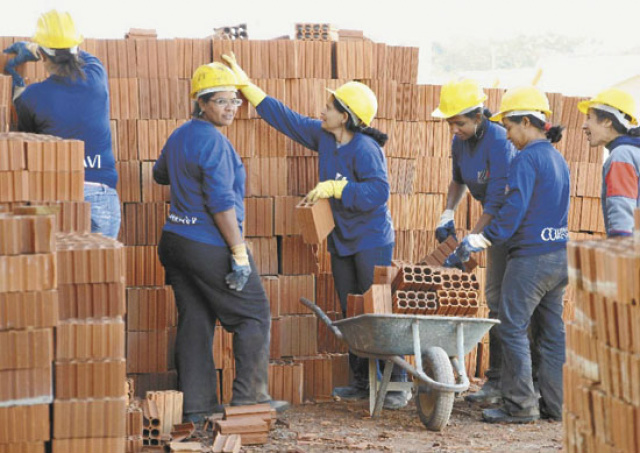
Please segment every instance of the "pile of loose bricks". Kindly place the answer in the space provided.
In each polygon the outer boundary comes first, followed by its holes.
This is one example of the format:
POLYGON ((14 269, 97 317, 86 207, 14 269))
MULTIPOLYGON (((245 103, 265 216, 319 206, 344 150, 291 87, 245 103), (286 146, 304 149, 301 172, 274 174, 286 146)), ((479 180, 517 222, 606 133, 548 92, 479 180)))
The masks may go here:
MULTIPOLYGON (((119 239, 124 245, 123 279, 111 282, 108 274, 77 272, 82 281, 73 281, 76 271, 62 270, 63 283, 49 281, 47 289, 27 278, 19 285, 0 280, 0 294, 40 303, 48 297, 34 294, 46 291, 58 291, 60 321, 51 319, 44 328, 66 331, 113 329, 119 341, 126 336, 126 373, 134 381, 135 396, 145 399, 147 391, 177 389, 177 378, 173 356, 177 319, 173 296, 157 256, 157 246, 168 211, 169 190, 152 181, 152 167, 170 133, 190 118, 189 84, 193 70, 233 50, 242 66, 258 85, 300 113, 318 118, 327 98, 326 88, 336 88, 351 78, 364 81, 376 92, 380 107, 373 125, 391 137, 385 148, 392 192, 388 203, 396 232, 394 261, 431 265, 420 261, 437 247, 434 230, 444 206, 451 173, 450 148, 451 136, 446 122, 430 117, 439 100, 440 86, 417 84, 418 49, 372 42, 358 32, 340 31, 340 41, 177 39, 156 39, 153 33, 137 32, 122 40, 88 39, 80 46, 102 60, 109 76, 113 146, 120 178, 117 188, 122 202, 123 221, 119 239)), ((232 125, 224 131, 242 158, 248 172, 244 234, 252 250, 271 305, 272 321, 270 392, 275 399, 329 401, 332 387, 348 382, 347 348, 298 301, 302 295, 316 302, 333 321, 343 317, 333 283, 326 240, 312 246, 303 240, 304 226, 296 217, 296 207, 318 181, 318 155, 270 128, 245 101, 232 125)), ((29 202, 50 206, 58 210, 55 222, 60 232, 87 236, 90 228, 89 209, 78 189, 83 167, 96 163, 78 161, 79 145, 42 136, 8 133, 15 121, 11 104, 11 78, 0 74, 0 184, 13 183, 0 191, 0 207, 8 211, 29 202)), ((567 127, 558 148, 571 167, 571 207, 569 222, 572 239, 601 237, 604 230, 599 203, 601 148, 589 148, 580 129, 582 118, 575 107, 581 99, 549 92, 555 122, 567 127)), ((55 401, 53 450, 72 452, 90 445, 93 451, 119 452, 121 439, 129 438, 126 449, 131 452, 141 436, 112 423, 100 430, 77 432, 62 424, 56 429, 55 416, 71 409, 103 416, 113 409, 124 416, 123 392, 102 389, 94 395, 83 391, 55 401)), ((47 405, 0 407, 0 416, 16 429, 0 432, 0 451, 21 451, 8 443, 38 444, 51 439, 47 405)), ((213 347, 221 402, 229 402, 234 371, 231 336, 218 326, 213 347)), ((102 345, 96 357, 82 348, 66 351, 66 358, 50 357, 61 368, 87 362, 94 371, 100 366, 122 367, 123 353, 102 345)), ((473 227, 483 211, 479 203, 466 194, 455 213, 459 239, 473 227)), ((488 365, 488 338, 467 359, 469 376, 482 376, 488 365)), ((44 64, 36 61, 20 68, 28 83, 46 79, 44 64)), ((31 272, 47 272, 51 260, 33 254, 31 272)), ((482 253, 472 274, 483 288, 486 259, 482 253)), ((486 88, 489 109, 496 111, 503 91, 486 88)), ((487 316, 483 292, 479 291, 477 316, 487 316)), ((1 37, 1 48, 27 37, 1 37)), ((103 248, 103 242, 79 243, 81 249, 103 248)), ((573 305, 569 294, 565 310, 567 319, 572 317, 573 305)), ((0 327, 0 334, 15 328, 13 324, 0 327)), ((10 55, 0 54, 0 68, 10 55)), ((72 240, 60 242, 67 252, 72 240)), ((88 258, 74 250, 80 262, 88 258)), ((348 315, 353 315, 353 303, 348 304, 348 315)), ((12 256, 1 260, 26 260, 12 256)))
POLYGON ((575 291, 575 319, 566 325, 567 347, 567 359, 564 368, 564 445, 566 453, 630 453, 640 451, 640 362, 640 282, 637 275, 640 264, 640 211, 636 210, 635 238, 572 242, 568 249, 570 284, 575 291))

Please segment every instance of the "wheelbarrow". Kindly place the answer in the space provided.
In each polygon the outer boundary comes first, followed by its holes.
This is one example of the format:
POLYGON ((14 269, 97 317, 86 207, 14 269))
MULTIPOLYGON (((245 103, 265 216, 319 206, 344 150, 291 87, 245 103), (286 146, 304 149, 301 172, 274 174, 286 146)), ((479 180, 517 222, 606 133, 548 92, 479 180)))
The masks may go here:
POLYGON ((421 421, 429 430, 440 431, 447 425, 453 406, 455 393, 466 391, 469 387, 464 361, 464 356, 473 349, 488 330, 500 321, 494 319, 396 314, 365 314, 337 321, 330 320, 320 307, 305 298, 301 298, 301 302, 315 313, 333 332, 340 340, 344 340, 353 354, 369 359, 369 375, 370 391, 369 406, 371 417, 380 416, 386 392, 394 390, 414 390, 418 414, 421 421), (416 378, 415 383, 390 382, 393 365, 399 366, 416 378), (382 380, 378 383, 376 359, 385 362, 382 380), (400 356, 415 355, 415 368, 400 356))

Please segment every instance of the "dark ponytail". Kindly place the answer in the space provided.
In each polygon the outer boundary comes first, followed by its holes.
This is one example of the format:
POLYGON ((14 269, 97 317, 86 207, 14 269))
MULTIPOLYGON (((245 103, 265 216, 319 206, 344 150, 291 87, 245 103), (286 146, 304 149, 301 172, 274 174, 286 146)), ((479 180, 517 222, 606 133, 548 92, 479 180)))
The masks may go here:
POLYGON ((345 125, 346 129, 354 133, 358 132, 371 137, 383 148, 388 140, 388 135, 375 128, 365 126, 362 124, 357 126, 354 121, 350 112, 334 97, 334 106, 339 112, 343 113, 347 113, 348 118, 345 125))
POLYGON ((521 123, 523 118, 527 117, 533 126, 540 130, 545 132, 546 138, 552 143, 556 143, 560 141, 562 137, 562 133, 564 129, 564 126, 558 125, 549 127, 551 123, 547 123, 536 117, 532 115, 523 115, 521 116, 509 116, 508 120, 514 123, 519 124, 521 123))
POLYGON ((51 65, 50 72, 62 77, 67 77, 74 81, 79 79, 86 80, 86 75, 83 69, 84 62, 81 57, 79 57, 77 53, 72 53, 70 49, 54 49, 55 55, 51 55, 46 52, 41 50, 41 53, 45 55, 51 65))
MULTIPOLYGON (((615 115, 609 112, 594 108, 593 111, 596 116, 598 124, 599 123, 606 119, 610 120, 612 122, 612 126, 615 131, 621 135, 628 135, 634 137, 640 137, 640 127, 637 127, 629 129, 628 130, 623 126, 615 115)), ((631 121, 631 116, 624 114, 627 120, 631 121)))
POLYGON ((194 108, 192 112, 192 117, 196 118, 200 118, 202 116, 203 112, 200 107, 198 100, 199 99, 201 99, 206 103, 211 99, 215 92, 211 92, 209 93, 204 94, 194 101, 194 108))

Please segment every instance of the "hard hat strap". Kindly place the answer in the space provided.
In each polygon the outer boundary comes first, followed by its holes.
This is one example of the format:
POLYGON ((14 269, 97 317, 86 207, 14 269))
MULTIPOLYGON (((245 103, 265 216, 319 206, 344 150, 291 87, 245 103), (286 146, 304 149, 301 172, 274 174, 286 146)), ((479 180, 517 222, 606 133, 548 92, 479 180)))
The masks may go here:
POLYGON ((529 110, 516 110, 505 113, 503 116, 505 117, 520 116, 525 116, 530 115, 536 118, 537 118, 545 123, 547 122, 547 119, 546 114, 542 113, 544 112, 529 110))
POLYGON ((219 86, 207 88, 202 90, 198 91, 196 98, 198 98, 206 94, 224 91, 237 92, 237 88, 234 86, 228 85, 230 86, 219 86))
POLYGON ((482 101, 481 103, 465 109, 458 113, 457 115, 463 115, 479 108, 483 109, 484 105, 482 101))
POLYGON ((334 94, 334 97, 347 112, 352 119, 355 125, 358 126, 360 125, 361 121, 347 105, 340 99, 334 94))
MULTIPOLYGON (((39 47, 48 55, 52 57, 56 57, 56 50, 58 49, 53 49, 40 45, 39 47)), ((75 46, 67 49, 71 54, 76 55, 78 52, 78 46, 75 46)))
POLYGON ((627 131, 633 127, 630 121, 626 118, 624 113, 614 107, 603 104, 594 104, 589 107, 591 108, 604 111, 609 113, 615 116, 616 118, 627 131))

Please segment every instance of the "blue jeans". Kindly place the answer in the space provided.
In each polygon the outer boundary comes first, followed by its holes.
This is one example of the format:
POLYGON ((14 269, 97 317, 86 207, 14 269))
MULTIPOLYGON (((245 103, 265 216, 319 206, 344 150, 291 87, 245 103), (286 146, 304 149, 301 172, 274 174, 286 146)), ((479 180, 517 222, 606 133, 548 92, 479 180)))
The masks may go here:
POLYGON ((121 214, 119 198, 116 190, 105 185, 100 186, 84 184, 84 195, 85 201, 91 203, 91 233, 101 233, 105 236, 117 239, 120 228, 121 218, 121 214))
MULTIPOLYGON (((373 285, 374 270, 375 266, 391 266, 394 244, 365 250, 352 255, 346 256, 331 255, 331 261, 335 287, 339 297, 343 315, 346 316, 348 294, 363 294, 373 285)), ((350 353, 349 358, 350 367, 353 373, 355 386, 363 388, 368 386, 368 359, 360 358, 350 353)), ((406 371, 395 366, 392 373, 392 382, 406 382, 406 371)))
MULTIPOLYGON (((489 310, 489 318, 495 319, 499 319, 502 284, 506 269, 508 249, 507 245, 493 245, 487 251, 487 262, 486 273, 485 296, 489 310)), ((485 373, 488 381, 498 385, 500 380, 502 361, 502 347, 497 328, 492 328, 489 332, 489 355, 490 359, 489 368, 485 373)))
POLYGON ((566 249, 537 256, 526 256, 509 258, 503 282, 498 331, 502 341, 503 362, 501 380, 503 397, 506 411, 511 415, 518 416, 538 415, 542 407, 549 416, 560 418, 562 414, 563 391, 562 368, 565 361, 565 329, 562 317, 563 307, 563 293, 568 282, 567 259, 566 249), (532 365, 528 330, 531 322, 537 326, 532 332, 534 346, 539 353, 538 376, 539 388, 541 397, 540 406, 534 389, 532 377, 532 365))

